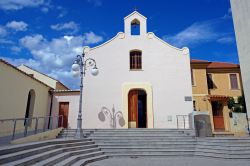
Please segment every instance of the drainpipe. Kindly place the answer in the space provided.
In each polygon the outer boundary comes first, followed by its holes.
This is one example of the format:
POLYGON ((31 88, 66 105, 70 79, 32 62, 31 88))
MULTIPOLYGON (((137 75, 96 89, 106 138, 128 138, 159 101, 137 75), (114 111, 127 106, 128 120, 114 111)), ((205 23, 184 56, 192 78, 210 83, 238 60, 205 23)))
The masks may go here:
MULTIPOLYGON (((50 127, 51 118, 50 118, 52 115, 53 99, 53 91, 49 91, 50 97, 51 95, 50 108, 49 116, 48 125, 48 130, 50 127)), ((52 125, 53 125, 53 124, 52 123, 52 125)))

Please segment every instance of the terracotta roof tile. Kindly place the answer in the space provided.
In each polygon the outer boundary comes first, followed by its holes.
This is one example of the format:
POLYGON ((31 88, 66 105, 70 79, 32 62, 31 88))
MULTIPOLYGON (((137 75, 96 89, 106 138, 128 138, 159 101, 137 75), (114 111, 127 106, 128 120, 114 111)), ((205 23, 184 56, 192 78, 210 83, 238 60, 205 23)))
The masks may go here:
POLYGON ((196 63, 197 64, 202 63, 200 64, 206 63, 208 64, 207 68, 210 69, 221 69, 236 68, 240 68, 240 66, 241 65, 237 64, 222 62, 210 62, 206 60, 203 60, 193 59, 189 62, 192 64, 196 63))
POLYGON ((205 60, 191 59, 191 63, 211 63, 209 61, 205 60))
POLYGON ((206 67, 210 69, 214 69, 217 68, 215 69, 222 68, 240 68, 240 65, 239 64, 235 64, 222 62, 212 62, 206 67))

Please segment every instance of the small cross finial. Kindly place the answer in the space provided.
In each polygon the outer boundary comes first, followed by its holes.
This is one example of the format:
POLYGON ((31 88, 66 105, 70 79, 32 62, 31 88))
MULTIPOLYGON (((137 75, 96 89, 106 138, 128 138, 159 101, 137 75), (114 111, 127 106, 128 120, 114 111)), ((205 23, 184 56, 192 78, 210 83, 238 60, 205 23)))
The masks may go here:
POLYGON ((134 11, 138 11, 138 9, 135 5, 134 10, 134 11))

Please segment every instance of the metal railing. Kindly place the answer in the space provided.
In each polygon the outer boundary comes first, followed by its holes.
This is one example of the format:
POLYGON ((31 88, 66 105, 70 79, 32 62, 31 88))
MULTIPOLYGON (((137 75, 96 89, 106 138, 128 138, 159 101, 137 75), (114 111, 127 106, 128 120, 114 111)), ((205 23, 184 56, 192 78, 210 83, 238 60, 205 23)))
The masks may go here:
POLYGON ((36 134, 39 132, 45 132, 46 130, 50 130, 54 128, 62 127, 63 125, 63 116, 61 115, 57 116, 50 116, 40 117, 24 118, 6 119, 0 119, 0 130, 1 130, 5 127, 4 124, 9 123, 13 124, 9 126, 8 125, 9 130, 6 132, 10 134, 6 136, 11 136, 11 139, 14 140, 16 135, 17 134, 21 135, 25 137, 28 135, 36 134), (20 122, 24 122, 20 124, 22 125, 21 126, 19 125, 18 134, 17 131, 17 123, 19 123, 20 122), (41 127, 39 130, 39 121, 40 123, 42 118, 43 119, 41 124, 40 127, 41 127), (54 118, 56 118, 56 121, 54 121, 54 118), (34 126, 34 130, 31 130, 33 128, 34 126), (23 135, 22 135, 22 131, 23 131, 23 135), (35 123, 32 122, 35 121, 35 123), (30 128, 31 131, 29 131, 30 128), (12 129, 12 133, 11 131, 12 129))
POLYGON ((189 123, 189 116, 187 115, 176 115, 177 123, 177 128, 180 129, 189 129, 190 128, 189 123))

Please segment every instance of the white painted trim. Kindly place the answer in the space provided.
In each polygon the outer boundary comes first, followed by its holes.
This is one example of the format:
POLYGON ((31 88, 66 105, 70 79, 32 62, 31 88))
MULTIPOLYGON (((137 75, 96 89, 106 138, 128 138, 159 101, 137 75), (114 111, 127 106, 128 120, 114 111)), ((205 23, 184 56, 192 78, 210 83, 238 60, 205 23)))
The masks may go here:
POLYGON ((124 18, 124 20, 130 17, 135 14, 139 15, 140 16, 144 19, 146 20, 147 18, 138 12, 136 11, 133 12, 124 18))
MULTIPOLYGON (((98 48, 103 46, 109 43, 119 37, 119 35, 123 35, 125 33, 123 32, 118 32, 116 36, 115 36, 109 40, 99 45, 92 48, 91 47, 89 51, 91 51, 98 48)), ((86 48, 85 46, 84 48, 86 48)))
MULTIPOLYGON (((174 49, 179 51, 183 51, 183 54, 189 54, 189 49, 186 47, 181 48, 181 49, 171 45, 155 35, 153 32, 148 32, 147 35, 155 36, 153 37, 158 40, 168 46, 174 49)), ((87 49, 85 50, 87 51, 83 51, 86 53, 93 50, 103 46, 109 43, 117 38, 119 38, 120 35, 125 35, 125 33, 123 32, 118 32, 116 36, 115 36, 109 40, 99 45, 92 48, 91 48, 87 46, 83 47, 83 50, 87 49), (90 50, 87 50, 88 49, 90 50)))

